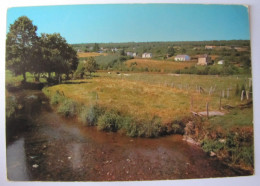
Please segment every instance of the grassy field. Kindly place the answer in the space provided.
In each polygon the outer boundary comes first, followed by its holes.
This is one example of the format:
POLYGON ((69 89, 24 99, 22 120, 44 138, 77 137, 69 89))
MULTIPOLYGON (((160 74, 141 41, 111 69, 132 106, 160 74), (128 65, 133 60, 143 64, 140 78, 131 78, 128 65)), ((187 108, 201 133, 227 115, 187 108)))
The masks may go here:
POLYGON ((79 52, 78 55, 79 58, 93 57, 107 55, 106 53, 102 53, 92 52, 79 52))
POLYGON ((189 67, 194 65, 197 63, 195 62, 173 62, 160 60, 146 59, 132 59, 125 62, 128 67, 131 67, 139 69, 145 69, 148 71, 157 71, 159 70, 161 72, 171 72, 180 69, 184 69, 185 67, 189 67))
POLYGON ((176 76, 169 74, 149 74, 142 73, 120 74, 121 75, 115 74, 99 73, 97 78, 83 80, 71 81, 71 84, 63 84, 49 87, 50 94, 54 94, 56 91, 60 91, 64 92, 65 96, 81 104, 88 105, 92 105, 97 102, 101 106, 111 110, 113 109, 121 112, 125 115, 129 115, 139 119, 151 118, 155 116, 162 118, 162 123, 165 124, 180 118, 190 115, 191 107, 191 101, 192 103, 192 111, 199 112, 206 110, 206 103, 209 102, 209 110, 219 110, 219 101, 220 93, 224 90, 230 89, 228 99, 227 97, 221 98, 222 105, 230 105, 235 106, 246 102, 246 100, 241 102, 240 96, 235 96, 236 85, 241 85, 249 81, 247 76, 230 76, 224 77, 212 76, 182 75, 176 76), (199 86, 203 87, 204 92, 199 93, 198 88, 199 86), (210 89, 213 89, 215 86, 215 91, 209 94, 210 89))

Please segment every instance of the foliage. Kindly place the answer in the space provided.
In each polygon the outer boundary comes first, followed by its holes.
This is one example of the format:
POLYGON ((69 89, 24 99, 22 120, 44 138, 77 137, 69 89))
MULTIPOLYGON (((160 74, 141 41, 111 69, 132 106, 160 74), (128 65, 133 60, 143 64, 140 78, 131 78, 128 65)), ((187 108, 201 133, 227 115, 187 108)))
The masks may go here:
POLYGON ((72 117, 76 116, 77 112, 77 104, 73 101, 71 99, 65 98, 64 101, 62 101, 58 107, 57 112, 66 117, 72 117))
POLYGON ((84 124, 86 124, 90 126, 96 126, 98 122, 98 118, 102 115, 104 114, 104 109, 100 107, 97 105, 92 105, 88 107, 86 106, 84 106, 80 114, 81 120, 84 124))
POLYGON ((98 52, 100 49, 99 45, 96 43, 95 42, 93 49, 94 52, 98 52))
POLYGON ((89 57, 85 63, 84 61, 83 69, 84 67, 84 72, 89 72, 91 76, 91 73, 96 72, 98 68, 98 66, 96 62, 95 58, 91 57, 90 58, 89 57))
POLYGON ((167 51, 168 57, 170 57, 174 56, 175 52, 173 47, 169 47, 167 51))
POLYGON ((17 104, 16 100, 14 96, 7 96, 6 99, 6 115, 7 119, 8 119, 12 118, 15 114, 15 109, 16 111, 17 104))
POLYGON ((103 115, 99 117, 97 124, 98 129, 100 130, 116 132, 119 128, 121 120, 121 118, 118 113, 117 113, 114 111, 108 111, 103 114, 103 115))
POLYGON ((23 17, 19 17, 10 27, 10 30, 7 35, 6 44, 6 65, 7 69, 10 69, 15 75, 19 75, 22 74, 23 76, 23 81, 26 82, 26 72, 34 72, 34 71, 38 65, 36 58, 37 49, 37 41, 38 39, 36 34, 37 28, 37 27, 33 25, 31 20, 27 17, 25 16, 21 16, 23 17))
POLYGON ((71 47, 61 35, 56 33, 54 34, 42 34, 40 40, 41 52, 42 60, 41 58, 44 67, 44 71, 48 73, 50 78, 51 73, 55 71, 57 78, 60 78, 61 73, 62 74, 66 74, 68 77, 68 74, 75 70, 76 70, 78 63, 77 55, 75 50, 71 47))

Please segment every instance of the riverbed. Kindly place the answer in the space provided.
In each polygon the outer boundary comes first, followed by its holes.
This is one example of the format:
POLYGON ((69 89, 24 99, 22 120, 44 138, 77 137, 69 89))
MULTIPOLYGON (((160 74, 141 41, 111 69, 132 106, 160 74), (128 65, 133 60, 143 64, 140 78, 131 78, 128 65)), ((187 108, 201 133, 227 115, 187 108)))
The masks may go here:
POLYGON ((185 179, 236 176, 240 176, 244 174, 226 166, 216 159, 209 156, 197 146, 184 141, 182 135, 174 135, 152 139, 138 138, 131 138, 119 133, 110 133, 99 131, 94 127, 88 127, 84 126, 75 119, 67 119, 62 117, 52 110, 48 103, 48 101, 41 91, 25 91, 13 94, 23 101, 22 106, 26 117, 22 117, 18 120, 7 123, 7 162, 8 180, 23 181, 29 180, 36 181, 113 181, 146 180, 162 180, 185 179))

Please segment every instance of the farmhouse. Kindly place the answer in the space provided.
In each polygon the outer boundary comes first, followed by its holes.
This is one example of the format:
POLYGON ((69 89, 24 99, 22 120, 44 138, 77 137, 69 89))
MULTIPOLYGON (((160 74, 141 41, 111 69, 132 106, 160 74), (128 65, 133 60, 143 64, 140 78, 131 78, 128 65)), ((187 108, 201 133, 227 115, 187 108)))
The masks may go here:
POLYGON ((137 55, 137 53, 133 52, 127 52, 127 56, 134 57, 138 56, 137 55))
POLYGON ((211 61, 211 56, 210 58, 207 54, 203 54, 205 55, 202 55, 198 57, 198 61, 197 65, 208 65, 211 61))
POLYGON ((143 53, 142 56, 142 58, 152 58, 152 53, 143 53))
POLYGON ((189 61, 190 60, 190 56, 186 55, 178 55, 173 59, 176 61, 189 61))
POLYGON ((217 64, 222 65, 224 64, 224 60, 221 60, 217 62, 217 64))

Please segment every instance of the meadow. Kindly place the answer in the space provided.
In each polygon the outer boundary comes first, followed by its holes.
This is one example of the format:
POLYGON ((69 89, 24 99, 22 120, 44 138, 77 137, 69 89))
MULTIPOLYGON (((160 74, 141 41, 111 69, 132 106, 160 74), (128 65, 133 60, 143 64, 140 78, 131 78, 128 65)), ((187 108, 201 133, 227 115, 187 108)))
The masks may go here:
POLYGON ((136 58, 138 59, 131 59, 126 61, 125 63, 131 70, 131 68, 140 69, 138 70, 142 69, 144 71, 155 72, 159 71, 160 72, 172 72, 176 70, 181 69, 187 68, 195 65, 197 63, 195 62, 178 62, 163 60, 145 59, 140 59, 136 58))

